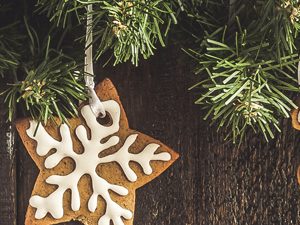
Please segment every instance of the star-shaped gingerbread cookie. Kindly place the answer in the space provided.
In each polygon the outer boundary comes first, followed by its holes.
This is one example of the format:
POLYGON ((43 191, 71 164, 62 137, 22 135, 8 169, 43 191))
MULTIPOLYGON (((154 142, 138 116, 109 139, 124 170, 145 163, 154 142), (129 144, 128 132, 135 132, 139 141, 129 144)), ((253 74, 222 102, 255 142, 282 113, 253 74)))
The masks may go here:
POLYGON ((178 157, 177 153, 159 141, 129 128, 127 118, 115 88, 110 80, 106 79, 96 87, 97 95, 103 102, 107 115, 106 119, 99 119, 93 114, 89 105, 80 106, 80 116, 69 120, 69 124, 60 123, 59 119, 44 126, 29 118, 17 121, 16 126, 22 140, 28 152, 38 167, 40 171, 33 189, 26 215, 25 225, 47 225, 76 220, 88 225, 132 225, 135 205, 135 190, 144 185, 158 176, 172 164, 178 157))

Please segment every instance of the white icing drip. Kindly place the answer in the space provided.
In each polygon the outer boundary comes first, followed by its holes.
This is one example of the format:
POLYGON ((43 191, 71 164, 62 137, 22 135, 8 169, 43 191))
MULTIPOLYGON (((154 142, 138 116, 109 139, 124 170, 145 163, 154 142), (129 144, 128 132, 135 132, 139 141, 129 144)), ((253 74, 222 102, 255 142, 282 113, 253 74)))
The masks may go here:
POLYGON ((84 151, 81 155, 73 151, 73 145, 71 135, 69 128, 65 123, 60 126, 61 141, 55 139, 50 136, 42 125, 39 126, 34 137, 37 121, 30 121, 30 128, 26 131, 28 136, 37 142, 36 152, 40 156, 44 156, 48 154, 51 149, 57 150, 45 159, 44 165, 47 169, 51 169, 58 165, 62 159, 69 157, 73 159, 75 163, 74 171, 65 176, 53 175, 47 178, 45 182, 59 187, 47 197, 42 197, 38 195, 31 196, 30 205, 36 209, 35 219, 43 219, 48 212, 56 219, 62 218, 64 214, 63 203, 63 195, 69 188, 71 191, 71 207, 74 212, 80 210, 80 194, 78 188, 78 183, 81 177, 86 174, 91 176, 93 192, 88 202, 88 208, 91 213, 96 211, 98 203, 98 196, 102 197, 106 204, 105 214, 98 221, 98 225, 110 225, 110 220, 115 225, 124 225, 122 218, 128 220, 132 218, 132 212, 123 208, 112 200, 110 196, 109 189, 121 196, 128 196, 128 190, 124 187, 117 185, 111 184, 101 177, 95 172, 97 165, 112 162, 117 162, 121 167, 129 181, 133 182, 137 180, 136 174, 129 166, 130 161, 140 164, 143 169, 144 173, 149 175, 153 172, 150 163, 153 160, 167 161, 171 159, 171 155, 166 152, 155 154, 155 151, 159 148, 159 144, 148 144, 140 153, 134 154, 129 152, 129 147, 136 141, 138 134, 129 135, 121 148, 114 154, 99 158, 99 153, 119 143, 119 136, 112 136, 119 130, 120 112, 120 106, 116 101, 110 100, 103 103, 105 108, 112 118, 112 126, 104 126, 98 123, 89 106, 84 106, 81 110, 82 115, 91 131, 91 137, 89 140, 86 128, 82 125, 78 126, 75 131, 76 135, 84 147, 84 151), (111 136, 106 142, 101 144, 101 140, 111 136))

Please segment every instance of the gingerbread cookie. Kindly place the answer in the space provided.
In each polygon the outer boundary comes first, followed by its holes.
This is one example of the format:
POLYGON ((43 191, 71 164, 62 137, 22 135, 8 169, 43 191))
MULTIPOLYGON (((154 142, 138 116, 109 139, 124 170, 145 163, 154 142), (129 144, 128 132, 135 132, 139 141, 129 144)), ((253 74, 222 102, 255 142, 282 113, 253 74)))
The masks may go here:
POLYGON ((300 130, 300 118, 299 109, 294 109, 291 114, 292 121, 292 125, 296 130, 300 130))
MULTIPOLYGON (((300 114, 299 107, 298 109, 294 109, 291 114, 292 120, 292 125, 296 130, 300 130, 300 114)), ((300 166, 298 166, 297 173, 297 179, 299 186, 300 184, 300 166)), ((299 100, 298 101, 299 103, 299 100)))
POLYGON ((127 118, 115 88, 110 80, 106 79, 96 87, 97 95, 103 102, 108 118, 101 120, 97 119, 91 110, 89 105, 83 105, 80 110, 81 114, 79 118, 70 119, 68 124, 61 124, 59 119, 44 126, 28 118, 20 120, 16 123, 17 129, 28 152, 40 170, 30 200, 26 215, 25 225, 55 224, 74 220, 78 220, 87 225, 132 225, 135 205, 135 190, 157 177, 165 170, 178 158, 178 154, 162 143, 146 135, 129 128, 127 118))

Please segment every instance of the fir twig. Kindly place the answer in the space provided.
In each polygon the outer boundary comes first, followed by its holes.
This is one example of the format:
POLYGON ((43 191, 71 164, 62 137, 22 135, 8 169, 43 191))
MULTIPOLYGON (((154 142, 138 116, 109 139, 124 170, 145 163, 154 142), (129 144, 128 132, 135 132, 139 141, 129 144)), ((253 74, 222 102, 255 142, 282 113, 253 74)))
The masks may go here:
MULTIPOLYGON (((199 64, 197 73, 202 75, 206 74, 202 80, 191 88, 200 88, 202 93, 200 98, 195 102, 209 109, 205 119, 211 118, 212 123, 218 123, 219 130, 223 126, 228 132, 227 138, 232 138, 234 142, 241 141, 249 127, 264 134, 265 139, 274 138, 274 128, 279 131, 279 117, 289 117, 289 113, 292 108, 298 108, 289 97, 290 92, 299 92, 297 85, 297 81, 291 74, 295 74, 297 69, 296 65, 299 60, 298 54, 283 56, 278 61, 272 55, 269 50, 269 44, 264 42, 253 47, 248 41, 246 31, 240 33, 236 32, 234 47, 220 40, 206 39, 206 52, 201 54, 191 50, 187 52, 196 58, 199 64)), ((221 30, 214 38, 222 37, 221 30)))
POLYGON ((8 89, 3 94, 5 94, 5 102, 8 106, 9 112, 8 119, 12 120, 16 111, 17 106, 21 108, 34 119, 46 124, 48 120, 58 116, 63 122, 67 122, 67 117, 73 117, 77 115, 77 102, 86 99, 85 88, 83 80, 83 65, 77 64, 75 60, 67 56, 60 51, 51 48, 50 35, 42 41, 40 41, 40 35, 28 23, 25 18, 24 24, 27 36, 28 43, 25 45, 28 47, 27 56, 23 58, 22 64, 18 68, 18 80, 12 84, 8 84, 8 89))
POLYGON ((73 117, 77 115, 77 105, 76 100, 85 100, 86 98, 83 86, 80 81, 80 75, 77 71, 78 67, 74 61, 66 57, 60 53, 55 53, 55 57, 45 57, 38 67, 29 70, 25 69, 26 75, 26 79, 16 84, 12 84, 10 88, 6 92, 6 96, 5 101, 8 105, 9 109, 9 119, 11 120, 16 110, 14 103, 17 102, 22 107, 28 111, 33 118, 39 121, 43 121, 46 125, 48 119, 52 119, 57 115, 62 121, 67 122, 67 117, 73 117))
POLYGON ((129 60, 136 66, 141 56, 146 59, 152 56, 158 41, 161 46, 165 46, 165 40, 171 25, 177 22, 176 17, 176 13, 173 1, 152 0, 140 1, 131 1, 125 0, 117 2, 115 1, 101 1, 97 0, 93 1, 83 0, 66 1, 58 0, 38 0, 39 12, 46 13, 52 22, 65 27, 73 15, 79 25, 84 25, 87 17, 85 7, 89 4, 93 4, 94 30, 94 39, 96 59, 100 57, 106 52, 112 48, 115 64, 129 60))

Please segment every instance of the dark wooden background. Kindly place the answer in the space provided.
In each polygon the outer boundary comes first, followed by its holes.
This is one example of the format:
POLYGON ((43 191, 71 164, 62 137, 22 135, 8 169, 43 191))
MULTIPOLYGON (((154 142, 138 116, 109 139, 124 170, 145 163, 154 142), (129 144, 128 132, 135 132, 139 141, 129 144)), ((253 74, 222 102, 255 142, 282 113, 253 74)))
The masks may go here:
MULTIPOLYGON (((172 46, 162 50, 148 61, 142 62, 138 68, 125 64, 112 68, 96 70, 100 80, 106 77, 111 78, 118 90, 132 128, 136 129, 159 139, 180 153, 181 157, 174 165, 161 176, 139 190, 137 194, 135 217, 135 225, 232 225, 242 225, 253 224, 266 225, 273 224, 277 225, 300 224, 300 202, 299 187, 296 180, 296 169, 299 163, 299 132, 292 129, 289 119, 283 122, 283 132, 268 144, 254 134, 249 134, 246 142, 239 149, 230 144, 223 141, 224 133, 216 133, 215 129, 209 127, 208 122, 202 120, 204 112, 192 103, 196 95, 192 92, 188 92, 187 88, 196 82, 197 78, 191 71, 189 60, 182 52, 179 47, 172 46)), ((5 108, 1 103, 0 126, 0 225, 22 225, 32 188, 38 171, 32 160, 23 148, 22 144, 9 124, 5 122, 5 108)), ((78 224, 73 221, 67 224, 78 224)))

